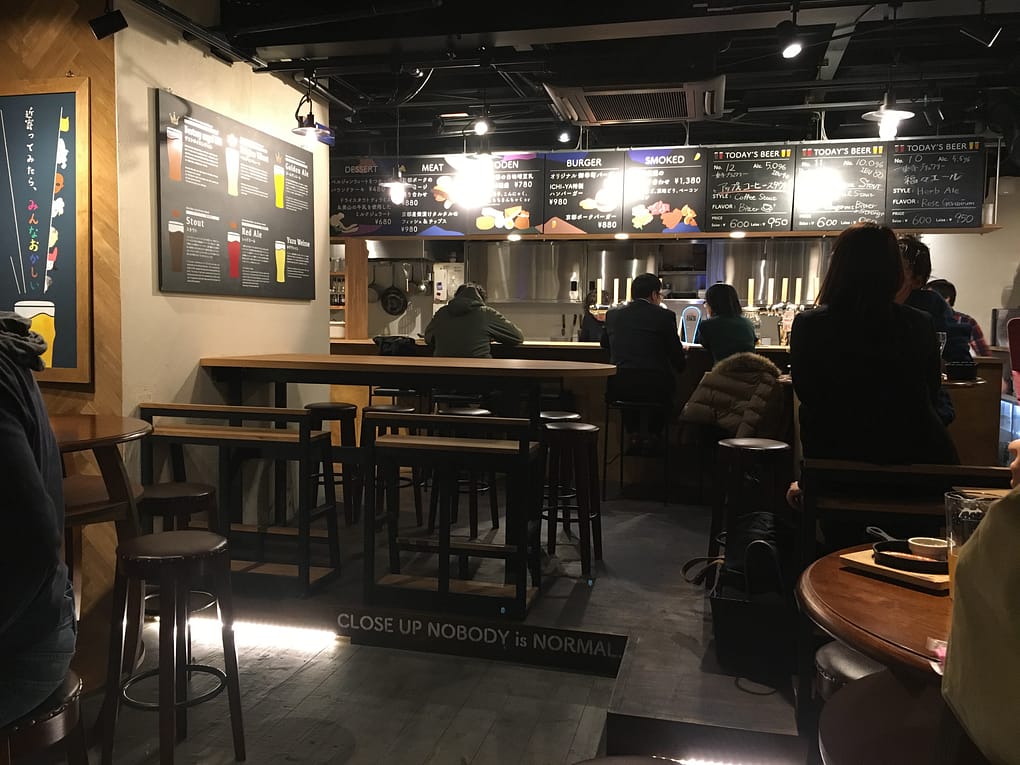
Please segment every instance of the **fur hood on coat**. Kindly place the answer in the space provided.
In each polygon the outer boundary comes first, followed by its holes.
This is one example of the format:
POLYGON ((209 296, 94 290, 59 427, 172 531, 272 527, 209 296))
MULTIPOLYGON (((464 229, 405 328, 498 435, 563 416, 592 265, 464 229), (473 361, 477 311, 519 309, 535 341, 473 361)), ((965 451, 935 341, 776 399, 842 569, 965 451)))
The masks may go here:
POLYGON ((680 418, 682 422, 705 425, 715 425, 725 430, 733 437, 768 437, 776 435, 780 427, 782 398, 778 379, 781 373, 777 366, 761 355, 745 352, 724 358, 705 374, 683 409, 680 418))

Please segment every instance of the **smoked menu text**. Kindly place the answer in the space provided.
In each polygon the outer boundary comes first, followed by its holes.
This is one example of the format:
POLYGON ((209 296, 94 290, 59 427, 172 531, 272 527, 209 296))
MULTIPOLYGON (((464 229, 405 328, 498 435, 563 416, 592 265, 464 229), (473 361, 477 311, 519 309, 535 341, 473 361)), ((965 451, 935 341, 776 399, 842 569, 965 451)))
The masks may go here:
POLYGON ((314 299, 314 248, 312 198, 313 178, 311 153, 171 94, 159 90, 157 104, 160 145, 159 199, 160 215, 160 288, 166 292, 314 299))

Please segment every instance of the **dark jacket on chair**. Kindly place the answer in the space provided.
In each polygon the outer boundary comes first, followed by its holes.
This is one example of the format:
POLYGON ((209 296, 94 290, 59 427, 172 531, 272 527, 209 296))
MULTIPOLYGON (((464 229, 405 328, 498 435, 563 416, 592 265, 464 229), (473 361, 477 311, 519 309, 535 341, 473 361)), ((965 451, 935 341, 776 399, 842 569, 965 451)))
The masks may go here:
POLYGON ((782 396, 779 382, 780 370, 770 360, 757 354, 744 352, 732 355, 721 361, 705 374, 681 413, 681 422, 699 425, 714 425, 726 432, 729 437, 755 437, 774 438, 781 432, 782 396))
POLYGON ((11 313, 0 312, 0 583, 0 673, 4 661, 44 638, 59 627, 63 619, 68 584, 67 571, 61 553, 64 525, 64 508, 61 460, 45 407, 31 370, 43 368, 40 356, 46 345, 40 336, 28 332, 29 321, 11 313))

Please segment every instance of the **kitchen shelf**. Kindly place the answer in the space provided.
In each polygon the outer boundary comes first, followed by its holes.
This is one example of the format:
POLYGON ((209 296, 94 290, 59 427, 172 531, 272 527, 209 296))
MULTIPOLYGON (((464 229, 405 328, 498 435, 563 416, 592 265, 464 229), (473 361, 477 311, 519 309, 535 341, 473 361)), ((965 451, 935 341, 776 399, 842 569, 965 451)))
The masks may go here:
POLYGON ((329 274, 330 277, 345 277, 345 274, 346 275, 344 271, 331 271, 329 274))

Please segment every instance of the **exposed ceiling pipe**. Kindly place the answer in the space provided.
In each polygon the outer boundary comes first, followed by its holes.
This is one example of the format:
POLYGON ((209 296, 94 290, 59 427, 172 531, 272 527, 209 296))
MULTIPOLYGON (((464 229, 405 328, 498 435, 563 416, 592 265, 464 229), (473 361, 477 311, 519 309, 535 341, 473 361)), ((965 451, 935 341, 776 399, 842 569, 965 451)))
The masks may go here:
POLYGON ((370 7, 357 9, 310 18, 294 18, 288 21, 278 21, 234 29, 229 33, 232 38, 268 32, 274 32, 318 26, 389 15, 395 15, 423 10, 429 10, 442 6, 442 0, 406 0, 402 2, 384 4, 370 3, 370 7))
MULTIPOLYGON (((278 61, 266 64, 263 71, 274 72, 281 72, 303 70, 313 66, 317 72, 325 76, 352 74, 380 74, 393 72, 392 55, 365 57, 333 57, 321 59, 297 59, 286 61, 278 61)), ((455 57, 431 60, 406 60, 401 64, 404 69, 418 68, 422 70, 435 69, 456 69, 490 67, 497 71, 506 68, 533 67, 532 71, 545 71, 547 61, 534 59, 520 60, 513 59, 485 61, 478 57, 464 58, 455 57)))
POLYGON ((220 35, 196 23, 176 10, 157 0, 133 0, 136 4, 161 18, 184 33, 193 37, 228 55, 234 60, 247 62, 256 69, 267 67, 267 62, 255 54, 237 47, 220 35))

